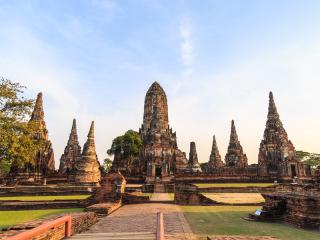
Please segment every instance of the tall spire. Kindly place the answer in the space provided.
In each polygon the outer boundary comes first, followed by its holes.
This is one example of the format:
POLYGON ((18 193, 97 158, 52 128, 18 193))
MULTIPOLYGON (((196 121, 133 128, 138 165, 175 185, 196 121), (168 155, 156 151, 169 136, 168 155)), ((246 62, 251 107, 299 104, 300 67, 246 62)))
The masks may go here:
POLYGON ((258 159, 258 163, 260 168, 260 174, 267 175, 271 173, 279 176, 282 175, 290 175, 291 168, 283 165, 285 162, 292 161, 296 161, 296 156, 295 149, 293 145, 289 139, 287 134, 280 119, 274 100, 272 92, 269 92, 269 102, 267 119, 265 128, 263 138, 260 144, 258 159))
MULTIPOLYGON (((48 131, 46 128, 46 124, 44 118, 43 101, 43 97, 42 92, 38 93, 33 112, 32 113, 29 123, 35 128, 35 132, 32 137, 35 139, 43 141, 44 145, 43 146, 39 148, 38 152, 36 155, 35 159, 35 163, 42 169, 48 173, 54 171, 55 167, 54 159, 54 155, 51 142, 49 139, 48 135, 48 131)), ((36 171, 40 171, 39 169, 36 171)))
POLYGON ((234 120, 232 120, 231 123, 231 131, 230 138, 230 142, 234 142, 238 141, 238 137, 235 126, 234 120))
POLYGON ((87 140, 83 148, 82 156, 80 161, 76 162, 76 171, 75 182, 78 184, 97 184, 100 180, 101 175, 100 170, 100 165, 98 161, 95 147, 94 134, 94 121, 92 121, 87 140))
POLYGON ((41 92, 39 93, 38 93, 36 101, 33 112, 32 113, 30 121, 43 121, 44 123, 44 119, 43 102, 43 96, 41 92))
POLYGON ((249 164, 247 162, 247 158, 246 154, 243 153, 243 149, 238 138, 235 127, 234 120, 232 120, 231 124, 231 128, 230 139, 228 148, 227 153, 225 157, 225 161, 227 166, 230 167, 245 167, 249 164))
POLYGON ((273 94, 270 90, 269 95, 269 101, 268 114, 268 118, 270 117, 279 118, 279 114, 278 114, 276 106, 274 101, 273 94))
POLYGON ((223 167, 224 165, 223 161, 221 160, 221 156, 218 149, 215 136, 214 134, 213 139, 213 140, 211 152, 209 160, 209 165, 210 169, 217 169, 223 167))
POLYGON ((190 171, 195 172, 201 172, 201 169, 199 164, 198 159, 196 148, 196 146, 195 142, 190 142, 190 146, 189 161, 189 167, 190 171))
POLYGON ((75 170, 75 163, 81 159, 81 148, 79 144, 77 132, 76 121, 76 119, 73 119, 73 121, 72 126, 67 145, 65 148, 64 152, 61 157, 60 160, 59 173, 62 174, 67 174, 71 173, 74 174, 75 170))
POLYGON ((71 131, 69 137, 68 144, 79 144, 78 140, 77 129, 76 123, 76 119, 73 119, 73 121, 71 131))

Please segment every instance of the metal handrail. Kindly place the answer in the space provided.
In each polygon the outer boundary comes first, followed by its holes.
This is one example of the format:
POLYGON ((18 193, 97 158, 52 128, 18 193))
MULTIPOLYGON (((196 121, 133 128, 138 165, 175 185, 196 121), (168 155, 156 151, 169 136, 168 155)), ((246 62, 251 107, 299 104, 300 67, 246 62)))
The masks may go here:
POLYGON ((162 212, 158 212, 157 215, 157 226, 156 239, 159 240, 165 240, 164 233, 164 227, 163 218, 163 214, 162 212))
POLYGON ((6 238, 9 240, 29 240, 36 236, 40 235, 40 234, 44 233, 50 229, 54 227, 56 227, 64 223, 65 225, 65 235, 66 237, 70 237, 71 235, 71 227, 72 219, 70 215, 62 217, 61 217, 52 221, 42 224, 32 229, 25 231, 13 236, 6 238))

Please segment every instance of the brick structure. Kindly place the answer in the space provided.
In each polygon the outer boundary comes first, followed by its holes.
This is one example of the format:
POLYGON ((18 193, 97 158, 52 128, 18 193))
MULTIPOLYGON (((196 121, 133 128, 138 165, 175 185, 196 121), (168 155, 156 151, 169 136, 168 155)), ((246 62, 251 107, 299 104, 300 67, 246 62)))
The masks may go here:
POLYGON ((310 176, 311 174, 310 166, 304 164, 297 160, 296 155, 295 149, 291 141, 290 141, 281 121, 275 104, 272 92, 269 92, 269 100, 268 115, 265 129, 263 138, 260 144, 258 160, 259 170, 259 174, 263 176, 269 176, 275 179, 280 178, 291 178, 296 176, 301 177, 310 176))
POLYGON ((161 86, 156 82, 154 82, 146 93, 145 99, 143 123, 139 131, 143 144, 140 150, 139 158, 141 169, 141 173, 146 176, 147 182, 153 182, 157 179, 161 179, 163 181, 171 181, 175 173, 184 171, 187 167, 187 160, 185 154, 178 149, 176 135, 169 126, 168 119, 168 111, 167 98, 165 93, 161 86))
POLYGON ((88 139, 84 145, 81 160, 77 161, 75 167, 76 167, 75 182, 77 184, 99 185, 99 183, 101 175, 100 169, 100 165, 98 161, 95 147, 94 134, 94 122, 92 122, 91 125, 88 135, 88 139))
POLYGON ((211 170, 215 169, 219 169, 225 166, 221 158, 218 147, 216 141, 215 134, 213 137, 212 147, 210 156, 208 164, 208 168, 211 170))
POLYGON ((250 218, 259 221, 271 221, 280 220, 299 227, 309 229, 320 229, 320 187, 316 184, 311 185, 289 184, 281 185, 276 187, 275 192, 269 193, 262 193, 262 195, 265 199, 265 203, 263 206, 262 211, 260 215, 254 214, 249 215, 250 218))
MULTIPOLYGON (((37 152, 35 158, 35 172, 38 177, 42 175, 46 175, 54 173, 55 169, 55 165, 54 154, 51 141, 50 141, 48 136, 48 132, 44 118, 43 101, 43 96, 40 92, 37 96, 36 102, 29 123, 33 125, 36 129, 36 133, 32 137, 37 140, 43 142, 43 146, 37 152)), ((36 179, 39 180, 41 179, 36 179)))
POLYGON ((75 168, 76 162, 80 161, 81 159, 81 148, 79 144, 77 132, 76 121, 76 119, 73 119, 73 122, 67 145, 65 148, 64 152, 61 157, 60 162, 59 170, 59 174, 63 175, 67 175, 68 177, 75 174, 75 168))
POLYGON ((231 131, 229 144, 226 156, 225 157, 225 162, 227 167, 233 167, 244 168, 248 166, 248 162, 246 154, 244 154, 243 149, 238 138, 234 122, 234 120, 232 120, 231 125, 231 131))
POLYGON ((202 172, 201 167, 200 169, 200 164, 199 164, 197 155, 196 146, 195 142, 190 142, 190 149, 188 165, 188 172, 196 173, 197 172, 202 172))

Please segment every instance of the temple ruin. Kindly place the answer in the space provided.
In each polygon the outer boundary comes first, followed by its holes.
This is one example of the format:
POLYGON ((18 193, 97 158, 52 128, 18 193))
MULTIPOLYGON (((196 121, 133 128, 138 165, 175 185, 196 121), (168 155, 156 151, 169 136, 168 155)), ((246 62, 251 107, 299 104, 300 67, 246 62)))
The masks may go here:
POLYGON ((238 138, 234 122, 234 120, 232 120, 231 125, 231 130, 229 144, 226 156, 225 157, 225 162, 227 167, 233 167, 244 168, 248 166, 248 162, 246 154, 244 154, 243 149, 238 138))
POLYGON ((196 150, 196 146, 195 142, 191 142, 190 145, 190 149, 188 165, 188 171, 193 173, 202 172, 200 165, 198 161, 197 151, 196 150))
POLYGON ((209 158, 208 167, 210 170, 219 169, 225 166, 224 162, 222 161, 216 141, 215 135, 214 134, 213 139, 211 153, 209 158))
POLYGON ((174 174, 184 172, 188 166, 186 157, 184 153, 178 149, 176 135, 169 126, 167 98, 163 89, 158 82, 154 82, 146 93, 144 107, 144 112, 143 123, 139 131, 142 141, 142 146, 140 150, 139 160, 141 168, 141 173, 146 176, 146 182, 155 182, 158 178, 165 182, 173 180, 174 174))
POLYGON ((260 144, 258 160, 259 170, 259 174, 263 176, 269 176, 274 179, 281 178, 287 178, 289 179, 297 176, 300 177, 306 176, 310 176, 311 174, 310 166, 306 165, 302 163, 296 159, 296 154, 295 149, 291 141, 290 141, 281 121, 275 104, 272 91, 269 94, 269 102, 268 113, 265 131, 264 132, 263 139, 260 144))
POLYGON ((43 96, 41 92, 37 96, 36 102, 29 123, 35 127, 36 133, 31 137, 37 140, 43 142, 42 146, 37 152, 35 158, 35 171, 37 180, 40 180, 42 175, 46 176, 46 175, 54 173, 55 169, 55 165, 54 154, 51 141, 50 141, 48 136, 48 132, 44 118, 43 101, 43 96))
POLYGON ((76 170, 75 179, 75 183, 81 185, 85 184, 92 185, 98 185, 101 177, 100 166, 99 162, 98 161, 95 147, 94 134, 94 122, 92 122, 91 125, 86 143, 84 145, 81 159, 80 160, 76 162, 75 166, 76 170))
POLYGON ((77 162, 81 160, 81 148, 79 144, 77 131, 76 120, 77 119, 73 119, 72 127, 71 130, 67 144, 62 155, 60 159, 59 174, 64 175, 70 176, 75 174, 75 167, 77 162))

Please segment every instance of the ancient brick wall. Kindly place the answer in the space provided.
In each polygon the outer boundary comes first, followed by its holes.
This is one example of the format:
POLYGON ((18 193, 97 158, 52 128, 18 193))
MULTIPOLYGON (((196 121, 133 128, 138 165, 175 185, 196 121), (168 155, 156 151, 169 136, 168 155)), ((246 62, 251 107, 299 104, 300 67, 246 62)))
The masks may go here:
MULTIPOLYGON (((72 214, 72 235, 85 231, 87 229, 98 221, 96 213, 90 212, 84 212, 82 213, 76 213, 72 214)), ((3 229, 3 232, 0 233, 0 239, 5 239, 10 236, 13 236, 24 231, 27 231, 28 229, 36 227, 44 223, 46 223, 58 218, 62 215, 58 216, 54 216, 50 218, 40 221, 39 220, 25 223, 3 229)), ((65 224, 61 224, 54 227, 45 232, 34 237, 33 240, 59 240, 64 238, 65 234, 65 224)))

